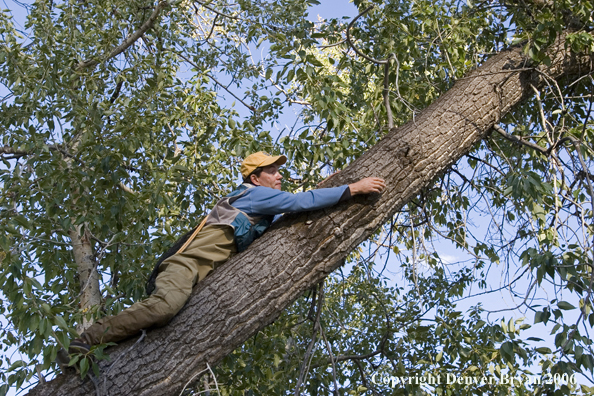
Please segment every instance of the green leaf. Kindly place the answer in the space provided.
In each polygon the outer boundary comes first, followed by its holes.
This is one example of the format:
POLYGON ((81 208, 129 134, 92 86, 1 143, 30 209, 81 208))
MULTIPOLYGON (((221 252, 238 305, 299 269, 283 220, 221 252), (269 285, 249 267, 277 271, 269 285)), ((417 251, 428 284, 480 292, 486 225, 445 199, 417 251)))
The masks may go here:
POLYGON ((89 369, 90 364, 89 363, 89 359, 91 359, 87 357, 83 357, 80 361, 79 367, 80 371, 80 375, 83 379, 86 375, 89 369))
POLYGON ((560 309, 565 310, 569 310, 576 309, 574 308, 576 307, 569 303, 564 301, 561 301, 557 303, 557 305, 560 309))
POLYGON ((509 362, 513 362, 514 360, 514 350, 513 343, 508 341, 505 341, 507 342, 502 343, 500 348, 500 352, 505 361, 509 362))
POLYGON ((55 316, 54 319, 54 323, 61 328, 65 330, 68 330, 69 328, 66 322, 63 317, 59 316, 55 316))
POLYGON ((73 366, 81 359, 81 355, 79 354, 75 354, 77 355, 72 356, 68 364, 68 366, 73 366))
POLYGON ((27 366, 26 365, 26 363, 22 360, 18 360, 11 364, 7 370, 9 372, 13 371, 18 368, 27 366))
POLYGON ((15 217, 14 215, 14 220, 20 225, 27 229, 31 229, 32 228, 30 223, 26 218, 25 216, 21 215, 16 215, 15 217))

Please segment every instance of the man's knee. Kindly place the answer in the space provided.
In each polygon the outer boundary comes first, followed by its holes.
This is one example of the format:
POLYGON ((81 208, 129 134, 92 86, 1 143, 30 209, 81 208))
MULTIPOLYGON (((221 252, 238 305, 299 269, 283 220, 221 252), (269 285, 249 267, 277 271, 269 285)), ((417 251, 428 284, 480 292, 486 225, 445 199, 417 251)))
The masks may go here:
POLYGON ((154 296, 158 298, 151 310, 153 313, 155 320, 155 326, 160 327, 165 325, 183 308, 190 295, 180 290, 170 290, 162 296, 154 296))

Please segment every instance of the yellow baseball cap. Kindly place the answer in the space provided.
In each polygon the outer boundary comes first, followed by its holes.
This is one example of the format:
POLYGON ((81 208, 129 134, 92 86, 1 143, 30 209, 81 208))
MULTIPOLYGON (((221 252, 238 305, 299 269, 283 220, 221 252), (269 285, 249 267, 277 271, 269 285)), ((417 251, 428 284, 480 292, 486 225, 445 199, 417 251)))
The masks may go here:
POLYGON ((276 156, 272 156, 265 152, 260 151, 252 154, 246 157, 241 165, 241 173, 245 180, 256 168, 268 166, 274 164, 282 165, 286 163, 287 159, 285 155, 276 156))

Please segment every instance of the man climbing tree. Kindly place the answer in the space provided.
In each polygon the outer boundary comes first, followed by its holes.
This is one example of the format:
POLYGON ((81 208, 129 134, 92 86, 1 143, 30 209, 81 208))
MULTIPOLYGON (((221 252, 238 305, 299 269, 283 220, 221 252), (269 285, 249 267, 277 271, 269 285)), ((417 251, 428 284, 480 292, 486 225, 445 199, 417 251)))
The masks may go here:
MULTIPOLYGON (((167 324, 184 305, 191 293, 193 286, 237 252, 242 252, 272 224, 275 215, 316 210, 331 206, 360 194, 380 193, 385 187, 383 180, 375 177, 365 178, 355 183, 338 187, 313 190, 296 194, 281 192, 281 175, 278 168, 287 161, 286 156, 271 156, 263 151, 246 156, 240 167, 244 182, 240 187, 218 202, 212 210, 179 249, 163 259, 155 270, 155 279, 151 279, 147 289, 154 290, 149 298, 133 305, 114 316, 101 319, 87 329, 76 339, 70 343, 69 350, 71 354, 88 354, 92 345, 117 342, 135 335, 143 329, 167 324)), ((67 365, 69 360, 63 360, 62 364, 67 365)))

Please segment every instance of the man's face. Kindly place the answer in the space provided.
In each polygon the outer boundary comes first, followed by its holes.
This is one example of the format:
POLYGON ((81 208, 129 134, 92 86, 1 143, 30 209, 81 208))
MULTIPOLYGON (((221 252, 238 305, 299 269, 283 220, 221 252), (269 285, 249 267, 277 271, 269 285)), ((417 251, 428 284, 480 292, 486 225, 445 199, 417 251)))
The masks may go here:
POLYGON ((258 186, 262 186, 271 188, 281 190, 281 182, 282 176, 279 172, 279 165, 273 164, 268 166, 264 167, 259 177, 255 175, 251 175, 251 179, 252 183, 258 186))

